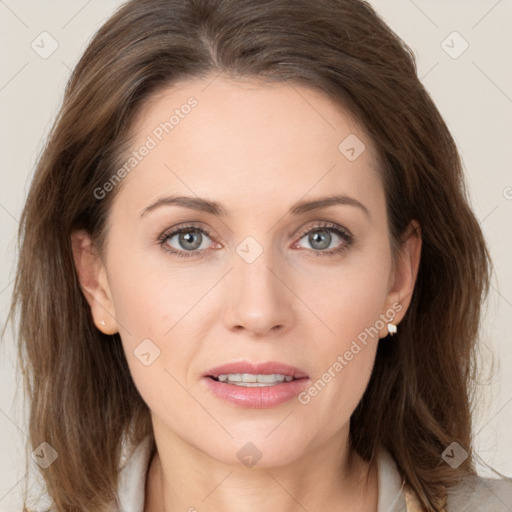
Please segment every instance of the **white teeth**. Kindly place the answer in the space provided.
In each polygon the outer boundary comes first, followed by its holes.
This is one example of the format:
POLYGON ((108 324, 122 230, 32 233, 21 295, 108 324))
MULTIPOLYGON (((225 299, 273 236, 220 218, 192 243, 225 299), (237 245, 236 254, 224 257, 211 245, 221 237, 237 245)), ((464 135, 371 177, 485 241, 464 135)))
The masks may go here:
POLYGON ((238 374, 222 374, 217 377, 217 381, 238 385, 250 387, 260 387, 279 384, 284 381, 289 382, 294 379, 292 376, 277 374, 266 375, 260 374, 236 373, 238 374))

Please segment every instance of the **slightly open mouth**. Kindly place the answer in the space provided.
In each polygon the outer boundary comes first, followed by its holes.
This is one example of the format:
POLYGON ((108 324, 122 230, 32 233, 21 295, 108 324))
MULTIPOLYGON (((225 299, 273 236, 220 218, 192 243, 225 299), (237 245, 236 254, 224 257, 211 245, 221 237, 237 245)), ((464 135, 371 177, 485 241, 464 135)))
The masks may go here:
POLYGON ((258 374, 260 375, 244 374, 224 374, 217 376, 207 376, 211 379, 221 383, 247 387, 264 387, 273 386, 294 381, 295 380, 300 380, 293 377, 292 376, 276 374, 266 375, 258 374))

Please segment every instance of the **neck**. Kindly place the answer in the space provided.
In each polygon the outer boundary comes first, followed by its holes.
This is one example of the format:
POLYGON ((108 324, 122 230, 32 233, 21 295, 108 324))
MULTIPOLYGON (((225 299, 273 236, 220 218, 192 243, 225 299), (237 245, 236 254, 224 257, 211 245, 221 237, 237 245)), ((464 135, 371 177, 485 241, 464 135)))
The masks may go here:
MULTIPOLYGON (((267 512, 272 509, 287 512, 302 512, 306 510, 341 510, 353 512, 376 511, 378 500, 377 468, 375 462, 371 464, 347 449, 341 457, 330 444, 319 448, 288 465, 264 468, 227 465, 215 460, 202 461, 193 456, 187 459, 179 450, 156 451, 152 459, 147 476, 144 512, 173 512, 177 510, 192 512, 211 512, 221 510, 228 512, 247 510, 254 512, 267 512)), ((206 456, 201 454, 199 459, 206 456)))

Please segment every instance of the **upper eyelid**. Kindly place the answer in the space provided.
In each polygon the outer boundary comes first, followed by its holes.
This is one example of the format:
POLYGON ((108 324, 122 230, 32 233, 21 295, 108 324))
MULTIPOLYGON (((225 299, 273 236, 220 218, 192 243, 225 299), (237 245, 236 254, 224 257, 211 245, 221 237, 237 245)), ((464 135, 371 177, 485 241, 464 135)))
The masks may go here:
POLYGON ((211 238, 212 238, 211 232, 203 226, 199 226, 192 223, 187 223, 182 226, 178 226, 174 228, 170 228, 167 230, 165 230, 159 238, 160 239, 170 238, 170 237, 174 236, 182 231, 186 231, 188 229, 195 229, 202 232, 211 238))
POLYGON ((340 231, 344 233, 348 236, 352 236, 351 235, 350 231, 346 228, 336 223, 328 221, 318 221, 316 225, 314 225, 300 229, 297 234, 297 236, 302 236, 313 230, 328 229, 340 231))

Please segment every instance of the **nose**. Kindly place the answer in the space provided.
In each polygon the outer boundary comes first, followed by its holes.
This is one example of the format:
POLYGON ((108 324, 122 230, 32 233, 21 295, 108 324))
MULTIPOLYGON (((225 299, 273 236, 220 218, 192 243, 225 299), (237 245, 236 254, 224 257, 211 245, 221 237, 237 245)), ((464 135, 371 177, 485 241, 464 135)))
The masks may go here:
POLYGON ((227 281, 224 290, 225 295, 223 317, 224 324, 230 331, 246 331, 246 334, 255 337, 267 337, 278 333, 282 334, 293 326, 294 312, 294 296, 287 281, 287 277, 282 265, 277 265, 275 259, 272 255, 270 250, 264 250, 255 261, 249 263, 235 253, 233 260, 234 267, 227 277, 227 281))

